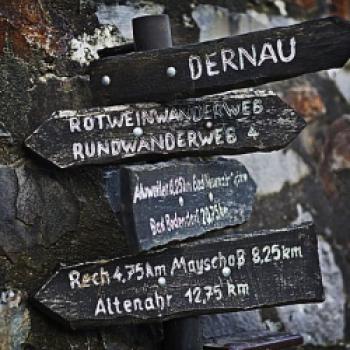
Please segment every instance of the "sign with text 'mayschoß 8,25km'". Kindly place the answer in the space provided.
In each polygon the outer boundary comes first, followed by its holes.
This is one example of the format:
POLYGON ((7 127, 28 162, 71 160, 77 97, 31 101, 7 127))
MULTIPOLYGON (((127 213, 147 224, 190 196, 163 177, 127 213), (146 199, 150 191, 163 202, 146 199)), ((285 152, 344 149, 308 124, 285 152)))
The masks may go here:
POLYGON ((159 50, 133 53, 104 58, 93 63, 90 68, 91 82, 91 88, 96 105, 110 105, 129 102, 162 101, 177 98, 184 98, 216 93, 244 87, 251 87, 268 82, 285 79, 307 73, 343 66, 350 57, 350 23, 339 18, 332 17, 289 26, 261 31, 195 44, 159 50), (103 84, 106 80, 109 84, 103 84))
POLYGON ((255 197, 256 186, 245 167, 238 160, 221 158, 217 159, 203 160, 191 159, 177 161, 179 160, 150 164, 122 166, 120 170, 122 222, 134 249, 139 252, 173 241, 201 235, 209 231, 243 223, 250 218, 255 197))
POLYGON ((292 141, 305 126, 305 122, 288 106, 271 92, 250 91, 252 92, 231 93, 211 96, 203 98, 164 104, 142 104, 117 106, 78 111, 60 111, 44 122, 26 141, 26 145, 39 155, 62 168, 78 165, 97 164, 126 161, 133 159, 142 160, 162 156, 214 154, 236 154, 257 151, 269 151, 282 148, 292 141))
POLYGON ((224 235, 219 238, 199 240, 140 255, 62 267, 51 277, 32 298, 45 311, 56 319, 69 325, 74 329, 88 327, 100 327, 114 324, 162 321, 176 317, 241 310, 267 306, 317 301, 323 301, 323 291, 317 251, 317 239, 312 225, 304 225, 288 229, 264 231, 243 235, 224 235))

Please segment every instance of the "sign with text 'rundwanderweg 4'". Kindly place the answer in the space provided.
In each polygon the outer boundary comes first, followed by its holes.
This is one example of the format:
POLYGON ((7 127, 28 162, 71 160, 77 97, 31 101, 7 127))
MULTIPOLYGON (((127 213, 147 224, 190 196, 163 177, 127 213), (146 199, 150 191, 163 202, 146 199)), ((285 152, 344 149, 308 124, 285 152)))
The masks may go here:
POLYGON ((233 159, 217 159, 205 160, 190 159, 192 160, 173 161, 151 164, 127 166, 122 166, 120 178, 122 184, 121 195, 122 221, 133 246, 136 251, 146 250, 173 241, 198 236, 212 230, 244 223, 250 217, 255 196, 256 186, 245 167, 239 162, 233 159))
POLYGON ((96 105, 109 105, 128 102, 163 101, 172 98, 184 98, 205 95, 245 87, 250 87, 265 83, 289 78, 303 74, 343 66, 350 57, 350 23, 339 18, 332 17, 289 26, 256 32, 190 45, 160 50, 155 50, 108 57, 94 62, 91 66, 91 86, 96 105))
POLYGON ((185 316, 241 310, 276 305, 318 301, 323 301, 323 291, 317 251, 317 240, 313 226, 304 225, 288 229, 265 231, 238 236, 234 234, 182 244, 172 247, 135 256, 124 257, 106 261, 84 263, 59 269, 33 297, 42 309, 55 318, 70 325, 74 329, 88 327, 100 327, 114 324, 151 322, 185 316))
POLYGON ((162 105, 156 104, 142 104, 118 106, 78 111, 64 111, 58 112, 40 126, 26 141, 26 145, 39 155, 62 168, 86 164, 98 164, 154 157, 195 154, 233 154, 257 151, 268 151, 282 148, 292 141, 305 126, 305 122, 289 107, 273 93, 259 92, 231 93, 162 105))

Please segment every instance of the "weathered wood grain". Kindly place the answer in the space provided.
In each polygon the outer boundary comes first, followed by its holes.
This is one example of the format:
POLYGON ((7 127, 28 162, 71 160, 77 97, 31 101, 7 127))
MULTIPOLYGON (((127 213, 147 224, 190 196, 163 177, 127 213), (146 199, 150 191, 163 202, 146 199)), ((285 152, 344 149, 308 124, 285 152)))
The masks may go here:
POLYGON ((42 157, 62 168, 88 164, 99 164, 115 162, 127 162, 132 160, 189 155, 212 154, 233 154, 257 151, 269 151, 282 148, 292 141, 305 126, 305 122, 289 107, 273 93, 254 91, 256 92, 222 94, 204 98, 165 104, 142 104, 117 106, 77 111, 59 111, 41 125, 26 141, 27 146, 42 157))
POLYGON ((265 231, 242 235, 226 235, 219 238, 196 241, 145 254, 104 261, 85 263, 79 265, 63 267, 54 274, 33 297, 37 305, 50 315, 74 328, 100 327, 120 323, 130 323, 151 322, 186 316, 248 309, 276 305, 320 301, 324 299, 317 250, 317 239, 312 224, 287 229, 265 231))
POLYGON ((285 332, 274 333, 258 331, 259 332, 245 332, 229 338, 223 340, 217 343, 204 344, 203 350, 271 350, 275 350, 299 346, 303 344, 303 337, 299 335, 285 332))
POLYGON ((164 245, 171 241, 184 239, 201 235, 211 230, 241 224, 250 218, 255 197, 256 185, 244 165, 233 159, 222 159, 200 160, 192 159, 151 164, 127 166, 122 166, 120 178, 121 188, 121 220, 131 244, 135 251, 148 250, 156 246, 164 245))
POLYGON ((243 87, 250 87, 269 82, 285 79, 307 73, 343 66, 350 57, 350 23, 339 18, 332 17, 306 22, 291 26, 271 29, 197 44, 168 49, 126 54, 102 59, 92 64, 90 69, 91 81, 91 88, 96 105, 109 105, 129 102, 162 101, 177 98, 183 98, 215 93, 243 87), (101 78, 106 75, 110 77, 111 83, 107 86, 101 84, 101 78), (167 75, 167 67, 175 67, 176 74, 173 78, 167 75))

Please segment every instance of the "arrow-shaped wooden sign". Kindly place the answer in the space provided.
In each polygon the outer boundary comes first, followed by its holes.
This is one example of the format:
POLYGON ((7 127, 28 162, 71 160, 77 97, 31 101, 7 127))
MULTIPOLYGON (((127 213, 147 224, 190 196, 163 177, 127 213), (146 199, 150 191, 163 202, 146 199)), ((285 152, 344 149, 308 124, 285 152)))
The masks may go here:
POLYGON ((87 263, 61 268, 46 282, 33 298, 40 307, 50 315, 74 328, 100 327, 114 324, 151 322, 185 316, 241 310, 285 304, 320 301, 324 299, 317 250, 317 239, 312 225, 304 225, 288 229, 263 231, 245 235, 225 235, 220 237, 187 243, 141 255, 87 263))
POLYGON ((282 148, 292 141, 305 126, 305 122, 275 94, 256 91, 254 92, 224 94, 166 104, 145 104, 125 105, 77 111, 59 111, 41 125, 26 141, 26 145, 39 155, 62 168, 88 164, 99 164, 149 158, 157 159, 161 156, 219 154, 236 154, 257 151, 269 151, 282 148))
POLYGON ((164 245, 169 242, 183 240, 187 238, 199 236, 209 231, 243 223, 250 218, 255 197, 256 185, 244 165, 233 159, 214 159, 208 160, 191 159, 139 165, 122 166, 120 171, 121 195, 121 220, 131 244, 135 251, 148 250, 156 246, 164 245))
POLYGON ((285 79, 307 73, 343 66, 350 57, 350 23, 335 17, 306 22, 291 26, 272 29, 185 46, 167 49, 133 53, 104 58, 92 64, 90 72, 91 78, 91 87, 96 104, 103 105, 110 105, 119 103, 149 101, 162 101, 174 98, 184 98, 216 93, 243 87, 250 87, 269 82, 285 79))

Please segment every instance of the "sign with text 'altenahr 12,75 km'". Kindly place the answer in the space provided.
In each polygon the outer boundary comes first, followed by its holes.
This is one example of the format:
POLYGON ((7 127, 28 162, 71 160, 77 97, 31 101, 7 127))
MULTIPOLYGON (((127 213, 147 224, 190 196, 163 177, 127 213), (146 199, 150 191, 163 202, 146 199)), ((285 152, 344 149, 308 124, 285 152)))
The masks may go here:
POLYGON ((164 104, 143 104, 116 106, 77 111, 60 111, 44 122, 26 141, 26 145, 39 155, 62 168, 79 165, 108 163, 153 158, 190 155, 213 154, 238 154, 256 151, 269 151, 282 148, 292 141, 305 126, 305 122, 275 94, 268 92, 252 91, 248 92, 232 93, 211 96, 203 98, 164 104))
POLYGON ((161 101, 177 98, 186 98, 221 92, 239 88, 251 87, 270 82, 289 78, 304 74, 343 66, 350 57, 350 23, 339 18, 332 17, 289 26, 260 31, 211 41, 172 48, 133 53, 104 58, 95 62, 90 66, 91 88, 96 105, 109 105, 132 102, 161 101), (102 84, 106 79, 109 84, 102 84))
POLYGON ((122 166, 120 171, 121 193, 121 220, 136 251, 143 251, 176 240, 180 240, 201 235, 209 231, 244 223, 250 217, 255 196, 256 186, 244 165, 236 160, 224 158, 216 159, 209 160, 187 159, 150 164, 122 166))
POLYGON ((323 301, 323 291, 317 249, 317 238, 312 225, 305 224, 294 228, 256 232, 252 234, 240 235, 231 234, 209 239, 195 241, 140 255, 86 263, 61 268, 48 280, 34 296, 33 300, 47 313, 58 320, 70 325, 73 329, 99 327, 115 324, 151 322, 185 316, 243 310, 267 306, 307 302, 323 301))

